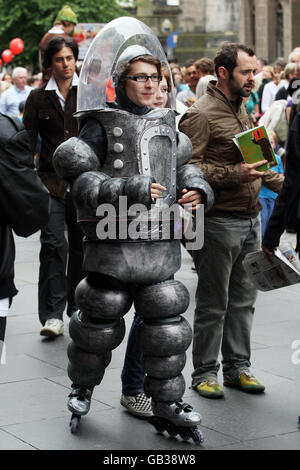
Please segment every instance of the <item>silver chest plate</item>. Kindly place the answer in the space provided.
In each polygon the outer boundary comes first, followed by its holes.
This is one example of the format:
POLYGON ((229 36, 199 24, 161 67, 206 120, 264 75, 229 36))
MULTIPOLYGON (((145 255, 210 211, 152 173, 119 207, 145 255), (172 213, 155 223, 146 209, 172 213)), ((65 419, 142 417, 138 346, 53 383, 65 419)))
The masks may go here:
POLYGON ((163 124, 155 124, 146 128, 140 135, 138 149, 138 157, 139 173, 155 177, 156 181, 167 188, 162 197, 164 203, 170 206, 175 202, 176 198, 176 136, 174 130, 169 125, 163 124))

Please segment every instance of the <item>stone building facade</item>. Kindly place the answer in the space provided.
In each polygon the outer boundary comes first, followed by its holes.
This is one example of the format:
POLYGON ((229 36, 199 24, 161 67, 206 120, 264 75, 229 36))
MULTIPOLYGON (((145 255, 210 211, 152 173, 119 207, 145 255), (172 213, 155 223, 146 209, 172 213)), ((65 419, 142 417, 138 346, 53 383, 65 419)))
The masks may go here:
POLYGON ((283 57, 287 60, 290 52, 296 47, 300 45, 300 0, 239 0, 240 21, 239 32, 239 38, 241 42, 254 47, 258 57, 263 57, 269 62, 274 62, 278 57, 283 57))
POLYGON ((202 56, 214 57, 216 51, 220 43, 225 40, 244 43, 254 48, 258 57, 263 57, 269 62, 273 62, 279 57, 283 57, 287 60, 289 54, 293 48, 300 45, 300 0, 139 0, 137 10, 137 16, 154 30, 163 44, 167 36, 174 31, 179 31, 178 44, 174 53, 181 62, 191 57, 198 58, 202 56))
POLYGON ((204 56, 210 57, 214 57, 219 44, 226 39, 233 41, 238 41, 239 19, 239 0, 176 0, 139 0, 138 4, 137 15, 140 19, 150 26, 160 39, 163 45, 167 35, 175 31, 179 31, 177 49, 173 52, 181 63, 190 58, 197 59, 204 56), (166 31, 165 27, 169 20, 170 25, 170 29, 166 31))

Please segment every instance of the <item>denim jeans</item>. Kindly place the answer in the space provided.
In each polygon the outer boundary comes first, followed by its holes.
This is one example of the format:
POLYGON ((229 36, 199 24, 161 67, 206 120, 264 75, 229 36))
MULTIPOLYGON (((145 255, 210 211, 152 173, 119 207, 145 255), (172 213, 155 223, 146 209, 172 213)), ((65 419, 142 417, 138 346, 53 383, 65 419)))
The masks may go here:
POLYGON ((224 375, 237 376, 242 369, 248 369, 250 365, 250 335, 254 310, 253 305, 256 299, 257 291, 251 283, 245 271, 242 263, 246 254, 260 249, 260 216, 253 219, 246 219, 231 217, 206 217, 204 224, 204 244, 203 248, 192 253, 198 276, 198 283, 196 293, 196 306, 194 322, 193 351, 193 360, 194 368, 192 384, 194 388, 205 377, 216 377, 219 369, 218 356, 221 348, 223 371, 224 375))
POLYGON ((126 395, 134 395, 140 393, 144 391, 143 384, 145 374, 142 365, 142 353, 138 350, 135 337, 137 327, 142 323, 142 319, 135 313, 133 322, 129 333, 125 357, 124 363, 121 375, 122 385, 122 393, 126 395))
POLYGON ((259 200, 262 206, 261 215, 261 227, 262 239, 264 236, 264 234, 266 230, 269 219, 273 211, 275 205, 276 199, 268 198, 259 198, 259 200))

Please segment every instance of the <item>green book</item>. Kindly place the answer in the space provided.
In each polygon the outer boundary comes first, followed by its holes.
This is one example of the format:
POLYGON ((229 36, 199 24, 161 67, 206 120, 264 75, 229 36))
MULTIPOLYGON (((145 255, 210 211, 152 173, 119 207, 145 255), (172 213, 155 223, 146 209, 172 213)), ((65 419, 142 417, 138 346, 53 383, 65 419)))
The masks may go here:
POLYGON ((233 141, 240 151, 243 157, 244 161, 248 164, 252 164, 263 160, 267 160, 268 164, 264 164, 256 168, 256 170, 261 171, 265 171, 272 167, 277 165, 277 161, 273 150, 266 130, 264 126, 259 126, 235 135, 233 141))

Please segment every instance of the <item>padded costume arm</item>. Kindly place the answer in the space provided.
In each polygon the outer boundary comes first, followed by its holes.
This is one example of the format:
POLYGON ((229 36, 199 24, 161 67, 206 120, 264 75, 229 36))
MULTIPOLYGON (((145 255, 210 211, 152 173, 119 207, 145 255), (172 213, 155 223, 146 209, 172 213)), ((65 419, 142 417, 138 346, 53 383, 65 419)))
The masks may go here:
POLYGON ((132 177, 127 180, 120 178, 112 178, 100 171, 101 165, 105 158, 107 150, 107 141, 105 133, 100 123, 94 119, 89 118, 83 125, 80 132, 79 138, 72 138, 60 146, 55 153, 54 157, 55 163, 55 168, 58 174, 68 181, 75 181, 72 190, 72 194, 77 208, 83 211, 87 215, 95 216, 98 205, 104 203, 108 203, 118 207, 119 201, 119 196, 123 195, 128 197, 128 206, 135 203, 140 203, 150 207, 152 202, 150 192, 151 183, 155 180, 151 177, 138 175, 132 177))
POLYGON ((177 188, 178 194, 181 198, 183 188, 184 189, 193 190, 198 190, 201 194, 203 198, 203 202, 205 206, 205 212, 211 209, 214 203, 214 195, 213 191, 211 187, 207 181, 205 176, 201 169, 196 166, 197 165, 186 164, 177 169, 177 188))
POLYGON ((182 189, 193 190, 197 190, 201 193, 205 207, 205 211, 208 211, 213 206, 214 200, 214 194, 212 189, 207 180, 203 171, 195 165, 187 164, 192 159, 192 145, 191 141, 187 135, 181 132, 177 132, 177 188, 179 198, 182 198, 182 189))

